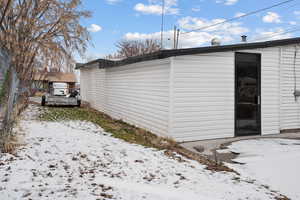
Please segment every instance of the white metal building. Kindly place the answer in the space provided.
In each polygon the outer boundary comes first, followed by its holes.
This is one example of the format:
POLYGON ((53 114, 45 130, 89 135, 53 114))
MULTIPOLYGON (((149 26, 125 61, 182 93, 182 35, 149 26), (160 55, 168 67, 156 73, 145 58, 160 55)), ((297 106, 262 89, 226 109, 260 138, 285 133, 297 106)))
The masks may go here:
POLYGON ((300 63, 299 46, 300 38, 253 43, 245 43, 234 45, 216 46, 175 50, 163 50, 159 52, 143 56, 134 57, 120 61, 111 61, 101 59, 77 66, 81 72, 81 90, 82 100, 89 102, 92 107, 109 115, 114 118, 119 119, 150 131, 161 136, 172 138, 178 141, 190 141, 250 135, 260 135, 277 134, 283 131, 295 131, 300 128, 300 98, 297 97, 300 92, 300 63))

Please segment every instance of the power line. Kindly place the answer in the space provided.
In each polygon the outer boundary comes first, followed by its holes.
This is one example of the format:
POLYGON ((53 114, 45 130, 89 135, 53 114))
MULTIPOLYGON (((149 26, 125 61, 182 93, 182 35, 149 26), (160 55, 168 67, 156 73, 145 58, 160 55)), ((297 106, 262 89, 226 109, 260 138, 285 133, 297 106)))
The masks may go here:
POLYGON ((296 28, 298 29, 293 29, 286 31, 280 33, 280 32, 276 34, 276 33, 266 36, 259 38, 254 40, 253 42, 257 42, 265 39, 274 38, 272 37, 283 35, 289 33, 296 32, 300 31, 300 28, 296 28))
POLYGON ((281 5, 295 1, 296 0, 288 0, 284 1, 280 3, 275 4, 271 6, 260 9, 253 11, 250 12, 240 16, 228 19, 221 22, 216 23, 211 25, 206 26, 196 29, 182 33, 180 34, 182 35, 190 33, 196 31, 202 30, 213 27, 219 25, 229 22, 246 17, 251 15, 256 14, 263 11, 271 9, 275 7, 281 6, 281 5))

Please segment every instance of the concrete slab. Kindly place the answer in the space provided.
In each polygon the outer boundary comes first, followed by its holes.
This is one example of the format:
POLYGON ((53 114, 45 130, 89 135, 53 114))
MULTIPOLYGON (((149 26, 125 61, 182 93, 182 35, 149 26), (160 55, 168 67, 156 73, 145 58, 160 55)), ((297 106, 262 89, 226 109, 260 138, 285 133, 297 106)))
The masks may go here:
POLYGON ((228 138, 220 139, 206 140, 190 142, 181 143, 180 145, 187 149, 196 153, 198 153, 207 157, 213 160, 223 162, 223 161, 230 162, 232 158, 233 159, 237 156, 233 153, 224 151, 223 153, 222 150, 220 154, 217 150, 222 149, 226 149, 226 146, 230 145, 233 142, 237 142, 237 141, 254 139, 273 138, 292 139, 296 139, 300 140, 300 132, 296 132, 294 133, 286 133, 278 134, 263 136, 248 136, 242 137, 228 138))

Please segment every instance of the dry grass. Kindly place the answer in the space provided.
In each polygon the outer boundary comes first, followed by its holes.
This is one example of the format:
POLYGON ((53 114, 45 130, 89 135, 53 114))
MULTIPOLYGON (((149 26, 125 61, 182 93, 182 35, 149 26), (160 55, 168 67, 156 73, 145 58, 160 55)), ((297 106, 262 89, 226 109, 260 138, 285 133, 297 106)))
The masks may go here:
POLYGON ((107 132, 111 133, 113 137, 118 138, 130 143, 139 144, 148 147, 155 148, 159 150, 166 150, 165 154, 171 157, 176 157, 176 153, 185 157, 189 159, 195 160, 202 164, 206 165, 208 170, 217 171, 227 171, 236 173, 236 172, 220 163, 217 163, 205 157, 190 151, 184 148, 172 139, 159 137, 152 133, 143 129, 133 126, 120 120, 116 120, 105 114, 101 112, 95 110, 88 107, 81 108, 55 107, 48 107, 40 116, 41 120, 51 121, 72 120, 78 120, 89 121, 94 123, 100 126, 107 132))
POLYGON ((275 197, 276 200, 289 200, 291 199, 285 196, 281 195, 279 197, 275 197))
POLYGON ((21 145, 19 144, 17 136, 1 136, 0 139, 1 143, 0 141, 0 148, 1 152, 5 153, 14 154, 15 154, 16 149, 21 145))
POLYGON ((0 105, 4 106, 2 104, 4 103, 7 98, 8 88, 9 74, 10 73, 6 72, 3 84, 1 85, 0 86, 0 105))
POLYGON ((37 97, 41 97, 46 94, 45 92, 41 92, 37 91, 39 92, 35 92, 34 96, 37 97))

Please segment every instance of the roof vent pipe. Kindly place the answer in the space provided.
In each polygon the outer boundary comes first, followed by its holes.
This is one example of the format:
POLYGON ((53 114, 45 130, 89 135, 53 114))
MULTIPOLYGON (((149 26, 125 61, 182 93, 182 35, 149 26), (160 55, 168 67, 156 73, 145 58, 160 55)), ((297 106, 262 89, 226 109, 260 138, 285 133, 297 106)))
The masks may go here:
POLYGON ((247 36, 246 35, 242 35, 241 38, 242 38, 242 42, 246 43, 247 41, 247 36))
POLYGON ((214 46, 220 46, 221 45, 221 41, 217 38, 213 38, 211 41, 211 45, 214 46))

